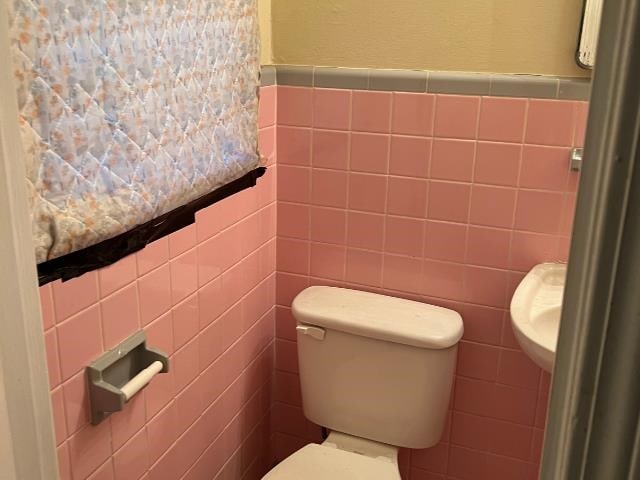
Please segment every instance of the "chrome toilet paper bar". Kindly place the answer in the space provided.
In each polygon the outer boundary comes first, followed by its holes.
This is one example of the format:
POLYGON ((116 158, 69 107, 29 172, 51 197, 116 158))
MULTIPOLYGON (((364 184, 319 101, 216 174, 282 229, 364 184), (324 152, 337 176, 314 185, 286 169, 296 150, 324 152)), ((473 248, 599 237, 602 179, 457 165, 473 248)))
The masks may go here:
POLYGON ((89 385, 89 394, 91 417, 91 423, 97 425, 112 413, 122 410, 127 402, 152 381, 155 376, 169 371, 169 361, 167 355, 159 350, 146 345, 146 338, 143 331, 139 331, 113 349, 107 352, 86 368, 89 385))

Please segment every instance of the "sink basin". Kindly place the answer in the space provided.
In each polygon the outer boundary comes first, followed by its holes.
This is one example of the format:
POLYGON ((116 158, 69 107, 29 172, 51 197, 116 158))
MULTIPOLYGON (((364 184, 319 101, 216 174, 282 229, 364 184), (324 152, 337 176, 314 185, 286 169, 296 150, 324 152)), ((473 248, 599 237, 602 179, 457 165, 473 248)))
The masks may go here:
POLYGON ((536 266, 526 275, 517 288, 512 299, 510 310, 513 330, 516 338, 522 349, 535 363, 548 372, 552 371, 554 363, 566 274, 566 264, 552 263, 545 263, 536 266))

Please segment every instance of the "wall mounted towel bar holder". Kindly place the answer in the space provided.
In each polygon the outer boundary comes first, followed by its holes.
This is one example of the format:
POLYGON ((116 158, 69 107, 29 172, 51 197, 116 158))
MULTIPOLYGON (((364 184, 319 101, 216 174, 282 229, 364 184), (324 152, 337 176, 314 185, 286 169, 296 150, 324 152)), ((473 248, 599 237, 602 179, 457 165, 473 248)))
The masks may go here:
POLYGON ((167 355, 159 350, 146 346, 146 339, 144 331, 139 331, 124 341, 115 348, 104 354, 86 368, 89 385, 89 394, 91 417, 91 424, 97 425, 112 413, 122 410, 127 402, 137 393, 148 384, 157 373, 165 373, 169 371, 169 361, 167 355))

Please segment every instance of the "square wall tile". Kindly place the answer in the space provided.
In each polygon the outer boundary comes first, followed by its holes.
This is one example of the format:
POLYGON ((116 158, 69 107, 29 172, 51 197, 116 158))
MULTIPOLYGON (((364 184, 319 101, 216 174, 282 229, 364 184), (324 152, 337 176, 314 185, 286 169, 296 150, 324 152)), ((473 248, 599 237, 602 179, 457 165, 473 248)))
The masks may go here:
POLYGON ((387 212, 390 214, 413 217, 424 218, 426 213, 427 197, 427 181, 418 179, 398 177, 389 177, 387 204, 387 212))
POLYGON ((352 132, 351 136, 350 153, 350 169, 354 171, 370 173, 378 173, 382 174, 387 173, 390 139, 389 135, 352 132))
POLYGON ((440 139, 434 139, 431 162, 430 178, 434 179, 458 181, 468 182, 472 181, 474 163, 475 147, 475 142, 462 140, 440 139))
POLYGON ((434 136, 441 137, 471 139, 475 139, 476 137, 480 104, 480 97, 470 96, 448 95, 436 95, 436 102, 434 136))
POLYGON ((346 207, 347 199, 347 186, 348 174, 344 171, 340 171, 313 169, 311 173, 311 202, 316 205, 335 207, 346 207))
POLYGON ((477 183, 516 187, 518 184, 522 147, 520 144, 507 143, 482 142, 477 142, 476 149, 474 180, 477 183))
POLYGON ((346 261, 346 248, 342 246, 329 245, 313 243, 311 246, 310 272, 311 276, 328 279, 338 280, 342 280, 344 276, 346 261))
POLYGON ((511 228, 513 224, 513 220, 516 198, 516 190, 511 188, 504 188, 478 185, 474 185, 472 189, 471 201, 470 220, 471 224, 507 228, 511 228))
POLYGON ((396 134, 424 136, 430 136, 433 132, 433 121, 435 100, 435 96, 430 94, 394 92, 393 97, 392 132, 396 134))
POLYGON ((443 298, 455 300, 464 300, 465 296, 465 266, 461 264, 449 263, 429 260, 425 260, 423 267, 422 293, 431 297, 443 298))
POLYGON ((140 318, 142 325, 146 325, 165 312, 171 307, 172 292, 171 291, 171 273, 168 263, 166 265, 138 279, 138 287, 140 307, 140 318))
POLYGON ((93 271, 68 281, 64 282, 59 281, 52 283, 53 295, 54 300, 56 321, 59 322, 84 309, 98 301, 99 296, 98 291, 98 276, 96 271, 93 271))
POLYGON ((325 243, 344 244, 346 240, 346 211, 337 209, 314 207, 311 208, 310 236, 311 240, 325 243))
POLYGON ((134 281, 137 275, 136 260, 135 255, 130 255, 109 266, 98 270, 98 278, 101 297, 103 298, 114 292, 120 288, 134 281))
POLYGON ((278 164, 284 164, 306 166, 311 165, 311 142, 312 130, 304 128, 277 126, 277 144, 278 164))
POLYGON ((314 130, 313 134, 312 151, 312 163, 314 167, 347 170, 349 163, 349 134, 346 132, 341 132, 321 130, 314 130))
POLYGON ((308 274, 309 265, 309 242, 280 237, 277 240, 277 262, 276 266, 279 271, 301 274, 308 274))
POLYGON ((110 296, 102 300, 100 304, 102 321, 102 330, 105 349, 112 349, 140 328, 138 293, 136 283, 122 289, 110 296))
POLYGON ((347 244, 352 247, 374 250, 383 250, 384 230, 385 216, 376 214, 349 211, 347 218, 347 244))
POLYGON ((319 128, 335 130, 348 130, 350 126, 351 94, 350 90, 330 89, 320 89, 316 88, 314 91, 314 127, 319 128))
POLYGON ((422 178, 426 178, 429 170, 429 161, 431 154, 431 139, 416 137, 394 135, 391 139, 391 143, 389 173, 393 175, 422 178))
POLYGON ((461 263, 465 260, 467 230, 467 225, 463 224, 434 221, 427 221, 426 228, 425 249, 424 254, 426 258, 461 263))
POLYGON ((62 380, 66 380, 95 360, 103 352, 103 344, 100 320, 100 310, 98 304, 72 317, 58 326, 57 331, 62 380))
POLYGON ((310 88, 279 86, 277 93, 277 120, 279 124, 306 127, 312 126, 313 104, 313 90, 310 88))
POLYGON ((277 209, 277 231, 279 235, 302 239, 309 239, 309 230, 310 206, 283 202, 278 202, 277 209))
POLYGON ((391 122, 392 94, 387 92, 359 91, 354 91, 352 99, 352 129, 355 131, 386 133, 390 133, 391 122))
POLYGON ((524 145, 523 152, 520 180, 520 187, 525 188, 562 191, 565 190, 570 170, 570 149, 562 147, 548 147, 544 146, 524 145))
POLYGON ((355 173, 349 175, 349 197, 348 205, 349 209, 381 213, 385 212, 387 191, 387 176, 355 173))
POLYGON ((555 260, 558 255, 558 237, 551 235, 514 231, 513 233, 511 251, 511 269, 527 272, 536 265, 542 263, 555 260))
POLYGON ((530 99, 525 137, 525 143, 545 145, 570 146, 573 140, 574 120, 574 103, 569 101, 552 100, 530 99))
POLYGON ((562 216, 563 194, 558 192, 552 192, 528 190, 521 190, 518 195, 515 223, 515 229, 541 233, 553 234, 558 233, 562 216))
POLYGON ((276 124, 277 88, 275 85, 270 87, 264 87, 260 88, 259 93, 260 97, 259 102, 258 122, 259 128, 264 128, 276 124))
POLYGON ((299 167, 279 165, 277 177, 277 192, 278 200, 293 202, 306 203, 309 201, 311 181, 310 169, 305 167, 299 167))
POLYGON ((363 285, 380 286, 382 277, 382 253, 351 249, 347 249, 346 277, 345 281, 363 285))
POLYGON ((390 253, 406 255, 416 257, 421 257, 423 253, 424 235, 424 220, 400 217, 386 216, 385 238, 385 252, 390 253))
POLYGON ((437 220, 466 223, 469 215, 469 206, 471 187, 469 184, 438 181, 431 181, 429 185, 428 218, 433 220, 437 220))
POLYGON ((408 293, 419 293, 421 289, 422 263, 421 259, 403 256, 391 255, 385 255, 383 266, 383 287, 390 289, 408 293))
POLYGON ((505 142, 521 142, 524 135, 525 118, 527 106, 527 99, 520 98, 482 97, 478 135, 478 139, 505 142))
POLYGON ((482 267, 466 266, 466 289, 467 301, 476 304, 502 308, 506 307, 507 299, 508 272, 504 270, 491 269, 482 267))
POLYGON ((509 266, 509 261, 511 234, 510 230, 471 226, 470 225, 468 234, 467 255, 466 259, 469 264, 476 265, 507 269, 509 266))

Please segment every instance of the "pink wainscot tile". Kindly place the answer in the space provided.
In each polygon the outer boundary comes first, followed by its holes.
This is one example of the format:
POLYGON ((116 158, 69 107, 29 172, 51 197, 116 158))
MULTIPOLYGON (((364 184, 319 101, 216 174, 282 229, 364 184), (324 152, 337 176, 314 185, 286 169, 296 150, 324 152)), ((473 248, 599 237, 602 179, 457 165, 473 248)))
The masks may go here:
POLYGON ((277 239, 277 269, 284 272, 302 274, 308 274, 309 262, 309 242, 297 240, 282 237, 277 239))
POLYGON ((111 349, 124 340, 140 328, 137 284, 130 285, 102 300, 100 304, 102 319, 102 329, 104 345, 105 350, 111 349))
POLYGON ((55 317, 51 284, 47 284, 39 288, 39 294, 43 325, 44 330, 47 330, 55 325, 55 317))
POLYGON ((103 352, 103 343, 100 322, 100 311, 98 305, 96 305, 74 316, 58 326, 57 332, 62 379, 65 380, 81 370, 98 357, 103 352))
POLYGON ((65 406, 67 434, 71 435, 89 423, 88 389, 86 383, 84 371, 73 377, 63 384, 63 390, 65 406))
POLYGON ((172 301, 174 305, 178 303, 196 291, 198 286, 198 261, 196 249, 193 249, 170 261, 172 301))
POLYGON ((471 182, 473 173, 473 166, 475 151, 475 142, 461 140, 439 139, 434 139, 431 163, 430 178, 436 179, 471 182))
POLYGON ((179 417, 177 408, 175 402, 171 402, 168 406, 161 411, 152 419, 147 424, 146 429, 148 434, 149 450, 149 460, 150 464, 155 463, 168 449, 178 436, 178 431, 179 417))
POLYGON ((338 244, 344 244, 346 239, 346 212, 343 210, 316 207, 312 207, 310 214, 310 236, 311 240, 320 242, 338 244))
POLYGON ((573 102, 567 101, 535 99, 530 99, 525 136, 525 143, 545 145, 571 146, 573 138, 574 112, 574 107, 573 102))
POLYGON ((47 359, 47 364, 50 388, 54 388, 61 383, 61 376, 59 354, 57 335, 55 329, 51 329, 46 332, 44 336, 47 359))
POLYGON ((276 147, 276 136, 277 128, 274 126, 270 127, 259 130, 258 135, 259 150, 261 155, 263 159, 266 159, 267 165, 271 166, 275 163, 276 147))
POLYGON ((466 413, 458 412, 454 411, 453 416, 451 437, 452 443, 463 446, 483 451, 486 451, 488 446, 488 437, 487 433, 491 425, 491 420, 482 416, 470 415, 466 413))
POLYGON ((450 478, 458 480, 489 480, 485 473, 487 469, 487 454, 482 452, 452 445, 450 453, 449 466, 448 471, 450 478))
POLYGON ((573 138, 573 146, 580 147, 584 145, 587 123, 589 106, 589 102, 575 102, 574 106, 575 108, 575 126, 573 138))
MULTIPOLYGON (((459 376, 457 376, 455 382, 454 411, 463 412, 467 414, 473 414, 473 416, 467 415, 458 418, 465 421, 457 422, 455 413, 452 428, 452 440, 458 444, 456 431, 464 429, 471 429, 478 430, 474 427, 479 427, 483 423, 482 428, 486 428, 489 416, 494 412, 494 393, 495 383, 486 381, 459 376)), ((473 435, 473 441, 477 443, 468 442, 463 445, 475 448, 486 449, 486 445, 487 439, 486 435, 481 436, 473 435)))
POLYGON ((144 427, 146 420, 145 403, 145 391, 141 391, 133 397, 130 401, 126 403, 125 407, 122 411, 114 413, 110 417, 112 441, 112 446, 114 451, 120 449, 133 435, 144 427))
POLYGON ((352 132, 351 136, 350 155, 350 170, 371 173, 387 173, 389 153, 390 135, 352 132))
POLYGON ((424 233, 424 220, 414 219, 401 217, 387 216, 386 221, 386 225, 385 252, 419 257, 423 255, 424 233))
POLYGON ((67 437, 66 419, 64 405, 64 396, 62 387, 59 387, 51 392, 51 402, 55 437, 56 441, 56 445, 60 445, 67 437))
POLYGON ((168 237, 164 237, 149 244, 143 249, 135 254, 137 263, 138 275, 141 276, 160 266, 168 261, 169 257, 168 237))
POLYGON ((121 480, 138 479, 147 471, 149 464, 147 432, 142 430, 130 440, 118 451, 114 455, 113 462, 114 460, 115 480, 121 480))
POLYGON ((111 445, 110 427, 109 422, 103 422, 96 426, 87 426, 70 438, 69 443, 70 448, 69 450, 74 480, 84 480, 92 472, 108 459, 112 452, 111 445))
POLYGON ((98 270, 98 275, 101 297, 104 298, 122 287, 134 281, 137 274, 136 259, 135 255, 130 255, 105 268, 98 270))
POLYGON ((515 229, 543 233, 553 234, 558 233, 562 216, 563 194, 558 192, 553 192, 521 190, 518 195, 517 205, 515 219, 515 229))
POLYGON ((577 200, 577 195, 574 193, 566 193, 564 199, 564 206, 560 226, 560 234, 566 236, 570 236, 572 232, 577 200))
POLYGON ((566 188, 569 171, 569 165, 570 149, 559 147, 552 147, 525 145, 523 151, 522 165, 520 179, 520 187, 525 188, 562 191, 566 188))
POLYGON ((497 376, 500 353, 500 349, 496 347, 462 341, 459 345, 457 371, 458 375, 490 381, 495 381, 497 376))
POLYGON ((350 246, 373 250, 382 250, 384 237, 384 221, 385 217, 381 215, 357 212, 349 211, 347 219, 348 228, 347 239, 347 244, 350 246))
POLYGON ((478 139, 487 140, 509 142, 521 142, 524 134, 525 116, 527 105, 527 99, 521 98, 513 98, 483 97, 481 106, 478 135, 478 139))
POLYGON ((290 306, 296 295, 309 286, 309 281, 308 277, 277 272, 276 277, 277 288, 276 291, 276 301, 278 305, 290 306))
POLYGON ((171 312, 167 312, 144 328, 146 335, 147 341, 150 346, 157 347, 165 353, 171 355, 174 350, 172 316, 171 312))
POLYGON ((506 271, 472 266, 466 266, 466 295, 469 302, 477 304, 502 308, 506 306, 507 298, 507 290, 508 276, 506 271))
POLYGON ((434 112, 435 96, 428 94, 405 93, 395 92, 393 97, 392 132, 396 134, 427 136, 431 135, 433 131, 433 116, 434 112))
POLYGON ((432 297, 445 298, 455 300, 465 300, 465 269, 464 265, 426 260, 423 267, 422 292, 426 295, 432 297))
POLYGON ((170 257, 174 258, 196 246, 197 240, 196 224, 193 223, 169 235, 169 247, 170 257))
POLYGON ((538 464, 527 462, 509 457, 494 455, 487 455, 487 456, 487 472, 488 478, 495 479, 505 479, 514 478, 526 480, 538 480, 538 464))
MULTIPOLYGON (((411 451, 410 455, 411 457, 410 461, 413 466, 433 472, 444 473, 446 472, 448 457, 449 444, 440 442, 432 448, 411 451)), ((429 477, 425 477, 424 478, 429 479, 429 477)))
POLYGON ((426 180, 397 177, 389 177, 387 200, 387 213, 397 215, 424 218, 426 214, 427 200, 427 184, 426 180))
POLYGON ((56 321, 59 322, 84 309, 98 301, 98 295, 97 272, 94 271, 65 282, 56 282, 52 284, 55 309, 56 321))
POLYGON ((511 251, 511 268, 517 270, 527 272, 537 264, 556 260, 558 255, 558 237, 550 235, 514 231, 512 240, 511 251))
POLYGON ((428 214, 428 218, 434 220, 441 220, 445 221, 466 223, 469 215, 469 206, 471 186, 467 184, 435 181, 431 181, 429 185, 428 214))
POLYGON ((71 467, 69 455, 69 442, 65 442, 57 448, 57 455, 58 465, 60 480, 72 480, 71 471, 71 467))
POLYGON ((349 176, 349 199, 348 203, 349 209, 381 213, 385 211, 387 191, 387 177, 382 175, 351 173, 349 176))
POLYGON ((312 122, 312 108, 313 102, 312 97, 313 91, 309 88, 279 86, 277 94, 277 116, 278 123, 285 125, 304 126, 310 127, 312 122))
POLYGON ((180 392, 199 375, 199 360, 198 339, 196 338, 174 353, 173 360, 175 391, 180 392))
POLYGON ((283 202, 278 202, 277 229, 279 235, 302 239, 307 239, 309 236, 309 226, 310 210, 309 206, 283 202))
POLYGON ((337 169, 345 170, 348 168, 349 150, 349 134, 346 132, 339 132, 324 130, 314 130, 313 134, 312 155, 312 162, 314 167, 337 169))
MULTIPOLYGON (((537 395, 529 389, 510 386, 499 383, 494 385, 493 400, 493 411, 492 416, 495 418, 516 423, 523 425, 533 425, 535 419, 535 415, 537 402, 537 395)), ((502 381, 498 378, 498 382, 502 381)))
POLYGON ((472 189, 470 216, 470 221, 472 224, 504 228, 511 228, 513 224, 514 211, 516 203, 516 189, 474 185, 472 189))
POLYGON ((481 227, 470 226, 468 234, 467 251, 467 264, 486 266, 507 269, 509 266, 509 259, 511 236, 511 231, 509 230, 481 227))
POLYGON ((426 178, 429 168, 429 161, 431 149, 431 139, 418 137, 400 136, 394 135, 391 139, 391 143, 389 173, 393 175, 426 178))
POLYGON ((276 86, 271 86, 269 87, 261 87, 259 92, 260 96, 259 105, 259 128, 267 127, 275 124, 276 120, 277 88, 276 86))
POLYGON ((339 171, 323 170, 313 169, 311 176, 311 199, 313 204, 334 207, 345 207, 347 200, 347 172, 339 171))
POLYGON ((329 279, 340 280, 344 278, 344 274, 346 261, 346 247, 318 244, 312 244, 310 258, 310 273, 312 276, 329 279))
POLYGON ((472 96, 446 95, 437 95, 436 100, 436 105, 434 135, 438 137, 461 138, 472 139, 476 138, 476 133, 478 121, 478 113, 480 105, 480 98, 472 96))
POLYGON ((359 91, 354 91, 352 99, 352 129, 356 131, 361 131, 385 133, 390 132, 392 94, 385 92, 359 91))
POLYGON ((363 285, 380 286, 382 275, 382 254, 378 252, 374 252, 352 249, 348 249, 347 253, 346 276, 346 281, 363 285))
POLYGON ((314 120, 313 118, 314 127, 336 130, 348 130, 350 125, 351 91, 347 90, 333 89, 320 89, 316 88, 314 91, 314 120))
POLYGON ((410 293, 419 293, 421 289, 422 262, 421 259, 402 256, 390 255, 385 255, 383 267, 383 287, 394 290, 410 293))
POLYGON ((165 312, 171 307, 171 272, 168 264, 167 264, 138 279, 138 284, 140 308, 140 318, 142 325, 146 325, 165 312))
POLYGON ((91 475, 87 480, 114 480, 115 476, 114 478, 113 462, 111 458, 104 463, 95 471, 91 475))
POLYGON ((198 334, 199 328, 199 308, 197 295, 192 295, 177 305, 172 310, 173 335, 174 349, 175 350, 181 347, 198 334))
POLYGON ((518 387, 537 389, 540 379, 541 369, 532 362, 523 352, 503 349, 500 360, 500 364, 498 374, 498 380, 502 383, 518 387))
POLYGON ((476 153, 474 179, 476 183, 510 186, 514 187, 518 185, 519 172, 522 147, 518 144, 504 143, 478 142, 476 148, 476 153))
POLYGON ((277 129, 277 147, 278 163, 303 166, 308 166, 311 162, 311 141, 312 133, 311 129, 303 128, 279 126, 277 129))
POLYGON ((167 373, 156 375, 148 385, 145 391, 145 405, 147 420, 152 418, 174 398, 175 394, 175 389, 174 372, 171 370, 167 373))
POLYGON ((428 221, 426 227, 425 250, 424 254, 426 258, 462 263, 465 259, 467 226, 463 224, 450 223, 433 221, 428 221))
POLYGON ((528 460, 530 456, 533 431, 532 427, 520 425, 508 422, 494 421, 491 425, 492 434, 489 438, 489 451, 496 454, 524 460, 528 460))
POLYGON ((464 319, 464 338, 471 341, 476 342, 493 345, 501 345, 502 327, 503 321, 505 314, 503 310, 475 305, 464 304, 454 305, 454 310, 458 311, 464 319))

